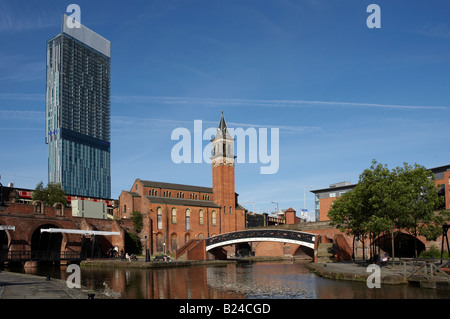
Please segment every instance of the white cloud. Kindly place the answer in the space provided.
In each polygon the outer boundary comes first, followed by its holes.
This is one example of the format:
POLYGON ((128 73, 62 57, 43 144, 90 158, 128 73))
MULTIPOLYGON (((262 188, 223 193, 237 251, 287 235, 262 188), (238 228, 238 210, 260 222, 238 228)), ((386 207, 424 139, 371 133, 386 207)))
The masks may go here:
POLYGON ((215 106, 245 106, 250 107, 254 106, 261 107, 282 107, 286 108, 315 107, 354 107, 377 108, 408 109, 412 110, 417 109, 450 109, 449 106, 415 105, 407 105, 385 104, 376 103, 356 102, 326 101, 302 100, 286 100, 240 99, 200 98, 177 97, 157 96, 112 96, 112 101, 115 103, 137 103, 142 104, 151 103, 179 105, 192 105, 215 106))

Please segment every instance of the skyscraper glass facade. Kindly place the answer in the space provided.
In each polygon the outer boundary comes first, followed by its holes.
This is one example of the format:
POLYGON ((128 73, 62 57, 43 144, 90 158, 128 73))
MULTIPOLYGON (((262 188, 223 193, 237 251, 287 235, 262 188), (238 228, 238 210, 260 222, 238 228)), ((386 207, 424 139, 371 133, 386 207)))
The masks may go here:
POLYGON ((67 29, 66 21, 67 17, 63 15, 63 32, 47 42, 47 76, 46 99, 46 142, 49 146, 49 182, 60 183, 67 194, 105 198, 111 198, 110 151, 110 42, 85 27, 67 29))

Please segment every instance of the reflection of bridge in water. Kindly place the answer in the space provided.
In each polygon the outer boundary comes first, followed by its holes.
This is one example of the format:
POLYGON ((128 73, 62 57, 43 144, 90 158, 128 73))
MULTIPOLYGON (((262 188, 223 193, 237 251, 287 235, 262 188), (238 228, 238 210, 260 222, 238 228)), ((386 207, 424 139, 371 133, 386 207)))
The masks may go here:
POLYGON ((255 230, 246 230, 227 233, 211 237, 206 239, 206 251, 219 247, 240 243, 255 242, 278 242, 296 244, 304 246, 309 248, 314 249, 315 238, 315 234, 298 231, 274 229, 259 229, 255 230))

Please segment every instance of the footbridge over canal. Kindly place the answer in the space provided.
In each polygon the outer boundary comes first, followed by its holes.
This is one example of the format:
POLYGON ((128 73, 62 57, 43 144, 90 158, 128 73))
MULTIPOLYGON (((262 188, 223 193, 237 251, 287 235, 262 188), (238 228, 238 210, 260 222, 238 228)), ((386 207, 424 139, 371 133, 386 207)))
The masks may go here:
POLYGON ((227 233, 211 237, 206 239, 206 252, 217 247, 221 247, 238 243, 251 242, 262 242, 266 241, 275 242, 280 242, 296 244, 308 247, 314 249, 315 234, 298 231, 274 229, 262 229, 257 230, 246 230, 227 233))
POLYGON ((176 251, 175 259, 208 259, 208 253, 210 253, 217 256, 216 252, 221 248, 228 246, 242 243, 259 242, 277 242, 303 246, 314 250, 315 248, 317 234, 294 230, 276 229, 255 229, 251 230, 245 230, 225 233, 200 240, 192 240, 176 251))

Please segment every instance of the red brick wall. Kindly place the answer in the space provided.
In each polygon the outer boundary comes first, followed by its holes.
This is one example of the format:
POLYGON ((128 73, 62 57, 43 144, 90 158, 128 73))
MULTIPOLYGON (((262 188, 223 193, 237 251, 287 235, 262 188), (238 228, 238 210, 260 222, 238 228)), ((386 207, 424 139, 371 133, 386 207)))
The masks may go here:
POLYGON ((296 216, 296 212, 293 210, 291 211, 285 211, 285 223, 288 225, 294 224, 298 224, 300 222, 300 218, 296 216))
MULTIPOLYGON (((122 228, 118 222, 114 220, 108 220, 77 217, 72 217, 70 208, 64 208, 64 215, 58 215, 57 211, 54 207, 44 206, 41 214, 36 214, 34 205, 18 203, 7 203, 8 207, 4 212, 0 213, 0 225, 6 225, 15 226, 15 231, 9 230, 5 231, 10 245, 9 250, 31 250, 31 243, 33 234, 42 226, 50 228, 104 230, 105 231, 121 231, 121 236, 102 236, 102 241, 108 245, 112 246, 116 245, 123 249, 124 245, 124 233, 122 228)), ((78 234, 72 234, 62 233, 62 240, 61 251, 81 251, 81 240, 82 236, 78 234)))
POLYGON ((450 171, 445 171, 444 174, 444 178, 439 180, 436 180, 435 182, 436 186, 440 185, 444 185, 445 187, 445 205, 447 210, 449 210, 450 208, 450 184, 449 186, 450 179, 449 181, 450 175, 450 171))
POLYGON ((333 202, 338 198, 334 197, 331 197, 329 198, 325 198, 319 199, 320 211, 319 221, 329 221, 328 213, 331 207, 333 202))
POLYGON ((236 215, 234 217, 236 204, 235 189, 235 170, 234 166, 221 164, 212 167, 213 185, 214 201, 221 206, 221 233, 231 232, 236 230, 236 215), (231 207, 233 211, 230 215, 230 207, 231 207))
POLYGON ((148 217, 152 220, 153 228, 152 232, 148 231, 147 236, 153 235, 153 249, 156 253, 157 249, 156 236, 161 233, 166 245, 167 251, 172 251, 172 236, 176 235, 177 248, 179 248, 186 243, 186 234, 191 239, 196 239, 207 238, 215 234, 220 234, 220 221, 219 219, 220 213, 219 209, 208 207, 182 206, 176 205, 165 205, 153 203, 148 203, 148 217), (158 207, 162 207, 162 228, 158 230, 157 215, 158 207), (190 209, 190 229, 186 230, 186 210, 190 209), (216 210, 217 218, 216 226, 212 224, 212 212, 216 210), (172 220, 172 210, 174 207, 177 211, 176 216, 176 224, 172 220), (200 210, 203 210, 203 224, 200 224, 200 210))

